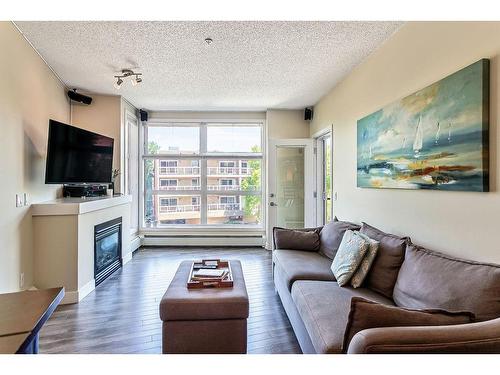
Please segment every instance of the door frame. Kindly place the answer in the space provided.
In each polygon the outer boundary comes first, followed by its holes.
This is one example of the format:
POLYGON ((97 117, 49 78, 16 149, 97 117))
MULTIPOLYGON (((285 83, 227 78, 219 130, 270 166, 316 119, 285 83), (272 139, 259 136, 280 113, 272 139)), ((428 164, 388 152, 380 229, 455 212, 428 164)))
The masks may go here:
MULTIPOLYGON (((130 232, 133 235, 139 233, 140 227, 140 182, 140 144, 136 144, 138 148, 137 157, 138 174, 131 173, 129 169, 130 163, 130 126, 135 126, 137 129, 137 139, 140 143, 140 122, 136 114, 126 108, 124 112, 124 131, 125 135, 124 144, 124 152, 123 186, 124 184, 122 191, 128 195, 132 195, 130 191, 131 179, 138 179, 136 195, 132 198, 137 200, 137 221, 138 225, 135 229, 135 233, 130 232)), ((129 228, 130 231, 133 228, 129 228)))
POLYGON ((316 224, 319 225, 326 224, 326 213, 324 210, 324 169, 325 163, 330 163, 330 168, 331 180, 330 187, 331 211, 331 217, 333 221, 334 206, 333 189, 333 132, 329 129, 326 130, 315 136, 315 157, 316 189, 317 193, 316 198, 316 224), (330 137, 330 156, 329 160, 325 160, 325 153, 323 139, 330 137))
POLYGON ((316 207, 314 195, 315 187, 315 183, 307 183, 307 181, 314 181, 314 140, 311 138, 296 138, 294 139, 270 139, 268 147, 268 187, 266 197, 267 226, 266 227, 266 249, 273 249, 272 230, 276 223, 276 210, 270 204, 272 200, 271 194, 276 194, 276 162, 276 148, 280 146, 283 147, 304 147, 304 227, 315 226, 316 222, 316 207))

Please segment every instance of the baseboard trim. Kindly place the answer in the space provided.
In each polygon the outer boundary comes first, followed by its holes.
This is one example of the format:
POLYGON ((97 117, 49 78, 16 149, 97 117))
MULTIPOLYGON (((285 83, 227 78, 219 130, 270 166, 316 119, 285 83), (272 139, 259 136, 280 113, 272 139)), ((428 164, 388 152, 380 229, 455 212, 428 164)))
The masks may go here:
POLYGON ((78 303, 78 292, 76 291, 66 291, 64 296, 60 304, 63 305, 67 304, 71 304, 78 303))
POLYGON ((134 249, 135 250, 131 250, 131 252, 126 254, 123 256, 122 257, 122 265, 124 265, 129 262, 132 258, 132 251, 136 250, 134 249))
POLYGON ((241 247, 258 246, 260 247, 264 245, 264 241, 261 236, 249 237, 171 237, 153 237, 145 236, 142 241, 142 246, 224 246, 241 247))
POLYGON ((86 284, 81 288, 77 291, 66 291, 63 299, 60 304, 72 304, 77 303, 79 302, 94 290, 95 290, 95 280, 92 280, 86 284))
POLYGON ((141 246, 142 242, 142 241, 141 237, 137 236, 136 236, 131 240, 130 247, 131 252, 130 254, 141 246))

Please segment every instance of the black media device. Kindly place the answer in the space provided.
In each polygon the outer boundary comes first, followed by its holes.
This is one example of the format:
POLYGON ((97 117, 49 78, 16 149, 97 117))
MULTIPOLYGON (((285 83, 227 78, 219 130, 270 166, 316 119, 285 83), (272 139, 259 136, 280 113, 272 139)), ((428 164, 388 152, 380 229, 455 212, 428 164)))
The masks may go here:
POLYGON ((304 111, 304 120, 309 121, 313 119, 313 108, 311 107, 306 107, 304 111))
POLYGON ((148 121, 148 112, 142 109, 139 110, 140 116, 140 120, 144 122, 144 121, 148 121))
POLYGON ((107 191, 108 185, 82 184, 65 184, 63 187, 63 197, 90 197, 107 196, 107 191))
POLYGON ((107 186, 112 180, 112 168, 114 139, 50 119, 47 153, 45 184, 65 184, 63 195, 72 197, 93 196, 105 195, 107 186))
POLYGON ((88 105, 90 105, 92 101, 92 97, 87 96, 76 92, 76 89, 72 91, 71 90, 67 92, 68 97, 72 100, 76 102, 82 103, 88 105))

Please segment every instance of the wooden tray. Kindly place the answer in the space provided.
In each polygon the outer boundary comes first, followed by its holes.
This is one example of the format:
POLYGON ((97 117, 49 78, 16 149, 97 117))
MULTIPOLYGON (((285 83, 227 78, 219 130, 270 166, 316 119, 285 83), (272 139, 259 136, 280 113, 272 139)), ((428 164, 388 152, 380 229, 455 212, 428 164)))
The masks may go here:
POLYGON ((196 261, 192 263, 187 282, 187 288, 190 289, 215 288, 228 288, 233 287, 233 278, 231 266, 229 261, 220 260, 216 259, 208 259, 206 260, 196 261), (204 264, 208 261, 217 261, 218 263, 217 268, 213 269, 227 269, 229 272, 225 278, 221 280, 211 280, 209 281, 193 280, 193 275, 194 267, 195 263, 200 263, 204 264))

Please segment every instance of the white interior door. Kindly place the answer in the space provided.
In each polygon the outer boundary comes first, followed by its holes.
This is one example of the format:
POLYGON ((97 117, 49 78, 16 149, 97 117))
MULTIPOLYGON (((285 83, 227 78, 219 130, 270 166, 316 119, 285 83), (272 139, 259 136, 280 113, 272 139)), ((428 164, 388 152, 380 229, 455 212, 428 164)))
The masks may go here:
POLYGON ((139 230, 139 126, 137 117, 127 114, 126 117, 127 139, 126 169, 126 173, 125 177, 126 181, 126 193, 132 196, 131 208, 130 227, 131 234, 136 234, 139 230))
POLYGON ((314 167, 313 150, 313 139, 282 139, 269 141, 269 168, 268 213, 268 238, 271 239, 273 227, 300 228, 315 226, 315 209, 314 188, 315 184, 313 174, 314 167))

